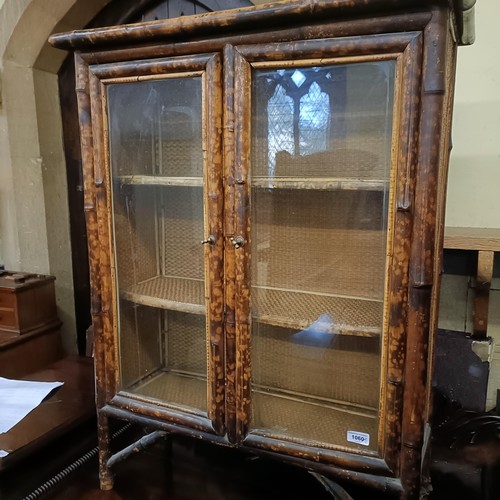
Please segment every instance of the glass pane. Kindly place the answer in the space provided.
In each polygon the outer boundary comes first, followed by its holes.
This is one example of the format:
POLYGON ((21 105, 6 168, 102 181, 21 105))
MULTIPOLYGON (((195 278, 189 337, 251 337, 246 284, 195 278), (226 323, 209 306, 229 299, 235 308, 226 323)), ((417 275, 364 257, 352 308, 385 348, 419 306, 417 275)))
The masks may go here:
POLYGON ((202 77, 190 77, 108 85, 108 114, 109 118, 113 213, 119 320, 119 343, 121 388, 137 395, 206 412, 207 408, 206 393, 207 366, 203 247, 200 243, 204 238, 202 120, 202 77))
POLYGON ((253 75, 252 156, 251 160, 252 350, 253 404, 252 429, 285 437, 361 449, 376 449, 380 385, 381 341, 386 265, 386 249, 394 77, 394 62, 387 61, 344 65, 256 70, 253 75), (280 118, 287 127, 278 128, 276 116, 280 118))

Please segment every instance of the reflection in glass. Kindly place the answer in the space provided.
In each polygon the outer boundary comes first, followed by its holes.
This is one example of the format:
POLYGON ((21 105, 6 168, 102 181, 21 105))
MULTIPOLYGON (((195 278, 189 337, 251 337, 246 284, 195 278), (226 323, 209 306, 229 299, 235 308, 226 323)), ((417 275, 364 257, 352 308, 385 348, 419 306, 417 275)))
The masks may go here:
POLYGON ((252 287, 251 294, 252 324, 253 430, 280 436, 360 449, 366 446, 350 442, 348 431, 370 434, 369 448, 376 450, 381 362, 380 339, 383 326, 389 181, 390 174, 394 65, 392 61, 343 65, 254 70, 252 95, 251 222, 252 287), (273 125, 283 116, 281 129, 273 125))
POLYGON ((267 110, 269 134, 268 154, 269 162, 269 169, 270 175, 274 173, 276 152, 281 151, 292 153, 294 149, 293 128, 293 122, 294 118, 293 114, 294 106, 293 99, 286 95, 286 91, 282 86, 278 84, 273 95, 269 100, 267 106, 267 110))
POLYGON ((204 238, 202 119, 202 77, 172 78, 130 83, 114 83, 107 86, 112 184, 113 218, 119 322, 120 380, 122 390, 163 403, 186 407, 205 413, 207 408, 206 393, 207 364, 203 249, 199 242, 204 238))
POLYGON ((303 156, 326 150, 328 145, 330 107, 330 102, 328 94, 322 92, 320 86, 314 81, 310 87, 308 93, 300 97, 299 123, 299 154, 303 156))

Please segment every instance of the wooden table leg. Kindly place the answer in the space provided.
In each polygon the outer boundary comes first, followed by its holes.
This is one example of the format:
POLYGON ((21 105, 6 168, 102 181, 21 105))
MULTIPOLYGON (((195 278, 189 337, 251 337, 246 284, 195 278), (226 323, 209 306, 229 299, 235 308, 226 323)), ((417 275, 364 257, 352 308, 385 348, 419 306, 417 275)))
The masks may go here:
POLYGON ((473 308, 473 337, 476 339, 486 339, 487 335, 488 317, 489 295, 493 273, 494 251, 478 251, 478 266, 473 308))

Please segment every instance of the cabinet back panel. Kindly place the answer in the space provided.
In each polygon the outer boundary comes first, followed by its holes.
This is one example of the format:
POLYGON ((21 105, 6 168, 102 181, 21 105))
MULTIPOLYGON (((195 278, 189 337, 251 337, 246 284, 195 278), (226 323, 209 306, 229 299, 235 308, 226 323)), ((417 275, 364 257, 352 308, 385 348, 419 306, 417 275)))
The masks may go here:
POLYGON ((202 187, 175 187, 127 186, 121 188, 125 194, 120 196, 114 206, 114 219, 118 277, 119 286, 124 289, 159 275, 196 279, 202 280, 204 275, 203 247, 200 243, 203 238, 204 232, 202 187))
POLYGON ((125 289, 132 285, 154 277, 158 274, 157 218, 156 214, 157 204, 154 194, 150 187, 134 186, 125 186, 119 187, 115 186, 114 193, 114 231, 117 274, 119 289, 125 289))
POLYGON ((165 328, 167 369, 195 374, 201 378, 206 378, 207 374, 207 357, 206 344, 203 337, 205 326, 205 318, 202 316, 181 313, 174 311, 166 311, 165 328))
POLYGON ((159 146, 161 151, 162 162, 159 167, 161 175, 167 176, 190 177, 201 177, 203 174, 203 153, 198 144, 193 144, 193 141, 172 140, 167 141, 162 141, 159 146))
POLYGON ((392 117, 390 112, 393 102, 394 63, 389 61, 357 64, 321 66, 319 60, 317 67, 284 67, 270 70, 254 70, 253 75, 252 155, 252 171, 254 176, 339 177, 359 179, 385 179, 390 156, 390 133, 392 117))
MULTIPOLYGON (((345 138, 336 139, 331 142, 332 151, 317 152, 309 155, 296 157, 285 151, 277 152, 275 156, 275 164, 273 176, 298 177, 369 179, 382 179, 386 178, 388 156, 391 151, 387 151, 388 145, 386 138, 378 133, 370 132, 361 133, 358 131, 355 135, 345 138)), ((267 138, 256 136, 254 139, 253 150, 256 160, 253 166, 253 175, 258 176, 269 176, 269 166, 266 152, 267 138)), ((378 119, 364 120, 364 126, 370 123, 377 127, 383 126, 378 119)))
POLYGON ((253 218, 252 223, 252 264, 257 281, 252 285, 348 295, 378 299, 383 299, 385 272, 385 236, 383 214, 384 197, 382 192, 276 190, 254 189, 252 193, 253 218))
POLYGON ((201 187, 172 187, 163 189, 163 207, 160 223, 162 233, 164 253, 163 258, 163 275, 168 276, 197 279, 204 279, 204 254, 201 242, 204 238, 203 201, 203 191, 201 187))
POLYGON ((169 403, 172 405, 185 407, 196 410, 201 410, 204 414, 206 413, 207 401, 206 379, 185 376, 170 372, 161 371, 155 376, 134 388, 133 392, 138 394, 143 397, 154 399, 164 404, 169 403))
POLYGON ((163 363, 163 359, 160 335, 160 311, 154 308, 136 305, 126 301, 120 301, 120 330, 119 343, 121 367, 121 388, 126 388, 160 369, 163 363))
POLYGON ((120 333, 119 337, 121 368, 121 388, 139 395, 200 409, 206 409, 206 395, 200 403, 200 381, 204 379, 203 388, 206 384, 207 374, 207 356, 205 334, 205 316, 184 313, 139 305, 123 300, 120 305, 120 333))
POLYGON ((320 446, 330 443, 360 450, 377 449, 377 419, 375 413, 350 411, 330 405, 318 405, 283 397, 279 397, 254 390, 253 398, 254 404, 253 426, 255 431, 291 440, 304 439, 310 442, 316 443, 320 446), (369 434, 369 446, 356 445, 348 441, 347 437, 349 431, 358 433, 369 434))
POLYGON ((301 339, 297 331, 258 324, 259 334, 253 337, 252 344, 259 356, 254 356, 252 370, 254 384, 292 393, 299 393, 308 397, 357 404, 376 408, 378 404, 378 393, 380 366, 380 358, 378 354, 378 339, 373 343, 371 339, 353 338, 347 350, 338 349, 347 337, 331 335, 327 336, 327 344, 321 347, 301 339))
POLYGON ((111 156, 114 176, 128 175, 201 176, 203 171, 202 138, 202 86, 201 77, 176 77, 141 82, 112 84, 108 86, 111 156))

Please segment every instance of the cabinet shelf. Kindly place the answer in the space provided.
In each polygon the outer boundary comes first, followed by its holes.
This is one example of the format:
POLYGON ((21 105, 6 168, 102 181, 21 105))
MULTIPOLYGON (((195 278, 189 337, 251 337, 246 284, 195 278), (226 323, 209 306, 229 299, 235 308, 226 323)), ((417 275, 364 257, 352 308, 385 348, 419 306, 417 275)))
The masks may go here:
MULTIPOLYGON (((383 311, 383 301, 320 293, 261 287, 254 287, 252 291, 253 317, 255 321, 276 326, 300 330, 309 329, 313 332, 329 335, 335 334, 368 337, 380 336, 383 311)), ((121 291, 122 298, 138 304, 201 315, 205 314, 204 295, 204 281, 198 280, 159 276, 139 283, 121 291)))
POLYGON ((156 186, 168 186, 191 187, 201 187, 203 184, 203 177, 189 177, 167 176, 143 175, 126 175, 117 177, 118 181, 123 185, 156 186))
POLYGON ((276 326, 301 330, 310 328, 312 334, 323 334, 330 335, 334 334, 373 337, 379 336, 381 332, 383 309, 383 301, 312 292, 294 291, 283 289, 255 287, 253 291, 254 308, 257 313, 252 315, 256 321, 276 326), (316 330, 312 324, 317 324, 316 330))
POLYGON ((320 443, 329 442, 345 442, 347 431, 354 429, 367 433, 371 436, 370 448, 376 448, 377 422, 377 411, 351 408, 346 405, 328 404, 319 400, 293 398, 278 392, 262 392, 257 387, 253 394, 254 408, 259 408, 259 413, 255 417, 259 423, 259 427, 253 431, 257 434, 292 436, 299 439, 303 436, 310 440, 316 441, 320 443))
POLYGON ((138 396, 150 398, 160 401, 173 401, 178 402, 181 406, 195 409, 197 413, 199 408, 206 408, 207 401, 206 377, 194 376, 171 372, 161 370, 151 377, 138 383, 125 391, 138 396))
POLYGON ((203 281, 199 280, 159 276, 154 278, 144 281, 132 286, 126 290, 121 290, 121 297, 132 302, 142 305, 201 315, 205 314, 204 285, 203 281))
MULTIPOLYGON (((331 191, 340 190, 363 191, 382 191, 388 187, 388 181, 377 179, 333 178, 309 178, 287 177, 253 177, 251 182, 253 188, 280 189, 314 190, 331 191)), ((142 175, 126 175, 117 177, 118 182, 123 185, 154 186, 203 187, 203 179, 200 177, 185 177, 142 175)))
POLYGON ((339 178, 323 178, 319 177, 315 178, 283 177, 253 177, 251 181, 253 188, 280 189, 315 190, 330 191, 342 190, 359 191, 383 191, 388 188, 389 182, 385 180, 375 179, 339 178))

